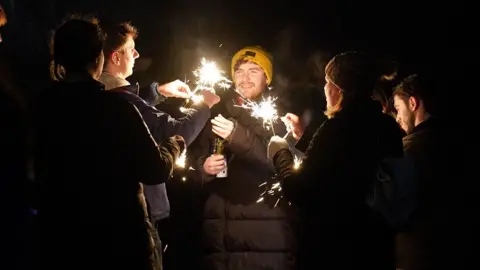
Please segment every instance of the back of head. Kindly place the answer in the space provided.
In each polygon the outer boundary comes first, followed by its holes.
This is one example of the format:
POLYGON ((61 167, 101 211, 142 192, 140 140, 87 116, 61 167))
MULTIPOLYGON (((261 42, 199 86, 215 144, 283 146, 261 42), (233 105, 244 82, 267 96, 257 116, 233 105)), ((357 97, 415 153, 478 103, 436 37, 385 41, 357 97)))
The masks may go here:
POLYGON ((105 38, 97 19, 90 17, 72 16, 62 23, 54 32, 51 41, 51 52, 52 60, 51 73, 53 80, 63 80, 68 72, 87 72, 90 68, 94 68, 102 54, 105 38))
POLYGON ((379 82, 386 80, 392 80, 396 74, 396 68, 393 63, 365 53, 352 51, 339 54, 330 60, 325 69, 325 73, 329 80, 339 87, 344 93, 345 99, 364 98, 370 98, 373 94, 375 88, 379 82))

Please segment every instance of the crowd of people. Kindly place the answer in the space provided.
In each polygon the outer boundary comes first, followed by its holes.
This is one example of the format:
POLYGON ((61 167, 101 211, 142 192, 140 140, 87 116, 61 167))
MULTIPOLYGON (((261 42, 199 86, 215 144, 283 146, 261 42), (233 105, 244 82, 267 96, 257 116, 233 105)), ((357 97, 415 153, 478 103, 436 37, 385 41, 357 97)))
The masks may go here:
MULTIPOLYGON (((430 269, 469 269, 473 226, 463 189, 452 183, 463 178, 463 147, 458 130, 445 129, 446 123, 437 110, 437 92, 430 79, 417 73, 406 77, 394 88, 390 103, 378 85, 395 77, 395 73, 376 58, 366 53, 351 51, 336 54, 325 67, 326 120, 319 125, 307 123, 294 113, 287 113, 273 127, 276 135, 240 105, 247 100, 256 101, 275 92, 269 91, 274 75, 271 55, 260 46, 247 46, 235 53, 231 62, 231 75, 235 89, 219 94, 209 90, 200 91, 201 101, 192 105, 186 113, 178 117, 161 110, 159 105, 169 98, 187 99, 191 97, 190 86, 178 80, 163 84, 154 82, 143 88, 128 81, 139 53, 135 48, 136 28, 128 22, 103 27, 95 17, 71 16, 55 29, 51 42, 51 86, 27 104, 15 91, 15 84, 8 77, 8 62, 0 63, 1 151, 5 161, 1 167, 2 250, 8 250, 10 255, 0 262, 2 269, 117 269, 158 270, 163 268, 162 258, 166 249, 161 223, 171 215, 166 183, 171 179, 179 156, 188 148, 188 159, 198 182, 207 195, 201 203, 201 247, 197 250, 199 261, 189 258, 180 248, 168 255, 193 267, 206 270, 371 269, 425 270, 430 269), (281 185, 281 194, 278 200, 257 202, 266 191, 264 185, 273 181, 281 185), (223 151, 215 151, 220 143, 223 151)), ((7 16, 0 7, 0 27, 7 23, 7 16)), ((188 246, 194 243, 182 242, 175 246, 188 246)))

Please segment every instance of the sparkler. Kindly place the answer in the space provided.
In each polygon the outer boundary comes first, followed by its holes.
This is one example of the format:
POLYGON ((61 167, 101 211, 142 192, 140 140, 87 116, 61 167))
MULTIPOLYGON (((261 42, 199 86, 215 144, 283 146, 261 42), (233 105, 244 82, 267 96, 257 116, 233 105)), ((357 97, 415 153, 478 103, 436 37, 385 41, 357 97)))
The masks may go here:
POLYGON ((237 106, 251 111, 251 116, 257 118, 262 118, 264 126, 268 128, 269 125, 272 130, 274 136, 275 132, 273 124, 279 118, 278 113, 276 108, 276 104, 274 102, 277 98, 270 97, 266 98, 262 98, 262 102, 256 102, 248 100, 242 96, 243 105, 237 105, 237 106))
MULTIPOLYGON (((284 198, 282 192, 282 187, 280 181, 275 181, 271 183, 265 182, 259 185, 259 187, 265 187, 265 191, 261 193, 259 198, 256 203, 259 203, 264 202, 267 196, 271 196, 277 199, 273 207, 277 207, 281 200, 284 198)), ((293 170, 298 170, 303 160, 300 158, 294 155, 294 159, 293 170)), ((276 177, 271 178, 275 180, 276 177)))
MULTIPOLYGON (((189 93, 190 97, 187 101, 187 105, 189 100, 195 104, 199 103, 203 101, 203 96, 198 94, 198 92, 203 90, 207 90, 215 92, 215 87, 223 89, 228 89, 231 85, 233 83, 224 76, 225 71, 222 70, 217 67, 216 63, 212 61, 208 61, 203 57, 201 61, 201 66, 194 70, 193 73, 196 78, 195 85, 195 89, 189 93)), ((181 168, 185 168, 186 156, 186 148, 179 157, 176 162, 176 167, 181 168)), ((180 107, 180 111, 183 113, 189 113, 190 109, 187 107, 180 107)), ((185 75, 185 83, 187 83, 186 73, 185 75)), ((185 181, 185 177, 183 180, 185 181)))
POLYGON ((217 67, 216 63, 212 61, 208 61, 203 57, 201 61, 201 66, 194 70, 193 73, 196 78, 195 84, 195 88, 190 95, 193 103, 197 103, 203 100, 202 96, 197 95, 198 92, 202 90, 207 90, 215 92, 215 88, 217 87, 225 90, 231 87, 232 82, 224 76, 225 72, 217 67))
POLYGON ((176 167, 181 168, 185 168, 186 162, 186 149, 185 149, 176 160, 176 164, 175 162, 176 167))
MULTIPOLYGON (((195 86, 194 90, 190 93, 190 97, 186 102, 190 101, 195 104, 203 101, 203 96, 199 95, 198 92, 203 90, 207 90, 215 92, 215 88, 225 89, 229 89, 231 87, 232 81, 229 80, 224 76, 225 72, 217 67, 216 63, 212 61, 208 61, 203 57, 201 61, 201 66, 192 71, 196 79, 195 82, 195 86)), ((184 110, 185 108, 183 107, 179 110, 184 110)), ((185 74, 185 82, 186 80, 186 76, 185 74)))

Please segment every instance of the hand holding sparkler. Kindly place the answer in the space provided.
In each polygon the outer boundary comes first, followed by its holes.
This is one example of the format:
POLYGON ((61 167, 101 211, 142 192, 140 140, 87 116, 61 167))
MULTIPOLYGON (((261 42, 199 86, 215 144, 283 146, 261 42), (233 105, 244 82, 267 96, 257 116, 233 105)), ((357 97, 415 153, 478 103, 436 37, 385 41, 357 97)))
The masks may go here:
POLYGON ((166 97, 184 98, 187 99, 191 97, 191 91, 189 86, 185 83, 179 80, 176 80, 163 85, 159 85, 157 88, 158 93, 166 97))
POLYGON ((265 98, 260 102, 256 102, 246 99, 242 97, 243 103, 244 104, 237 106, 251 111, 251 115, 256 118, 260 118, 264 120, 263 121, 264 126, 269 126, 272 130, 273 135, 275 135, 273 124, 278 118, 278 113, 274 102, 276 98, 269 97, 265 99, 265 98))
POLYGON ((296 115, 291 113, 287 113, 285 116, 281 117, 282 122, 284 122, 288 132, 287 134, 291 133, 294 139, 298 141, 303 135, 304 131, 304 129, 301 123, 300 118, 296 115))
POLYGON ((283 138, 278 136, 272 136, 268 145, 268 158, 273 159, 276 153, 282 149, 289 149, 289 145, 287 141, 283 138))
POLYGON ((205 104, 210 108, 216 104, 221 100, 219 96, 212 91, 208 90, 202 90, 198 96, 197 94, 197 96, 199 100, 194 100, 193 99, 194 103, 202 102, 205 104))

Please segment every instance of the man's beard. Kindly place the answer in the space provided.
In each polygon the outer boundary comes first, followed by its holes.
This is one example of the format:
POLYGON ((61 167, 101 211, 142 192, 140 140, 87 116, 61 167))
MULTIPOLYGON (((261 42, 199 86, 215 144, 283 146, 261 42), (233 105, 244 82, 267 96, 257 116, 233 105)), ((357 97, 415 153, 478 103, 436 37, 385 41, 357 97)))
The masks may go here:
POLYGON ((413 112, 409 112, 408 116, 405 122, 406 128, 406 133, 409 134, 412 132, 415 126, 415 117, 413 112))

